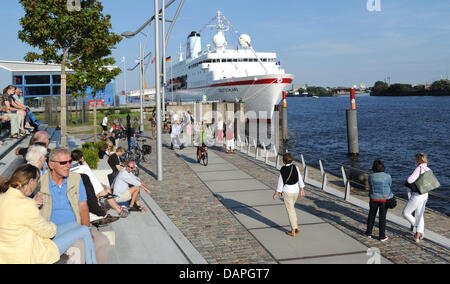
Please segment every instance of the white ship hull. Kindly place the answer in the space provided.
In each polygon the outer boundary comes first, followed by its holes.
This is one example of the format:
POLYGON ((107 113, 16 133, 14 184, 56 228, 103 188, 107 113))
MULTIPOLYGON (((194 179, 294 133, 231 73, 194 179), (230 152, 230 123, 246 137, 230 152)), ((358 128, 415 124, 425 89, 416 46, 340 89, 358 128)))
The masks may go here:
POLYGON ((274 111, 274 106, 279 104, 282 99, 282 93, 290 88, 295 75, 286 73, 277 59, 276 53, 264 52, 256 52, 251 45, 251 40, 249 36, 244 34, 239 37, 239 46, 235 49, 229 49, 224 33, 230 29, 231 24, 226 25, 227 20, 219 10, 217 16, 217 33, 213 39, 215 50, 208 44, 206 50, 202 50, 200 33, 193 31, 188 38, 185 60, 180 49, 180 59, 178 63, 171 67, 171 76, 166 89, 166 99, 172 95, 178 101, 203 101, 205 95, 207 101, 217 101, 236 102, 241 101, 245 103, 247 112, 253 112, 260 119, 271 119, 274 111))
MULTIPOLYGON (((266 75, 227 79, 212 82, 211 84, 199 87, 178 90, 173 92, 173 97, 182 101, 202 101, 204 95, 206 95, 208 101, 220 101, 235 102, 240 101, 245 102, 247 111, 254 111, 258 117, 266 117, 271 120, 274 110, 274 106, 279 104, 282 99, 282 93, 290 88, 295 75, 287 74, 276 74, 274 75, 266 75)), ((166 95, 171 96, 170 90, 167 90, 166 95)))

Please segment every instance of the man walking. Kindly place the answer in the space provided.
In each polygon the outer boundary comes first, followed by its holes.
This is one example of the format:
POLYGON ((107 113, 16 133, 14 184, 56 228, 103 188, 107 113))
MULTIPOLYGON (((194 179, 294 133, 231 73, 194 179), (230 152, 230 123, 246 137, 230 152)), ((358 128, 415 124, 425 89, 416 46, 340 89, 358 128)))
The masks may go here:
POLYGON ((171 139, 171 150, 173 150, 174 146, 174 142, 175 142, 180 146, 180 150, 184 149, 184 144, 182 144, 179 137, 181 129, 181 126, 179 122, 175 122, 172 126, 171 139))

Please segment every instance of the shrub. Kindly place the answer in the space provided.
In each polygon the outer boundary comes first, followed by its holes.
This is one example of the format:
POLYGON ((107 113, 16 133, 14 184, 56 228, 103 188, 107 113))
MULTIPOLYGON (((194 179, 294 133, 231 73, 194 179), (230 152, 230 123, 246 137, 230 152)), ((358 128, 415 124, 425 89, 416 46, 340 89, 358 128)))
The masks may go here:
POLYGON ((120 109, 120 112, 118 113, 123 114, 130 114, 131 112, 131 110, 127 108, 123 108, 125 109, 120 109))
POLYGON ((99 160, 100 160, 98 156, 98 151, 95 151, 94 149, 86 147, 83 146, 81 149, 75 149, 77 150, 81 150, 83 154, 84 159, 87 163, 91 169, 97 169, 99 160))
POLYGON ((103 141, 95 143, 91 142, 87 142, 82 145, 82 149, 79 149, 83 152, 83 156, 85 160, 88 164, 91 169, 96 169, 98 168, 98 164, 100 160, 98 153, 100 149, 101 145, 107 143, 103 141))

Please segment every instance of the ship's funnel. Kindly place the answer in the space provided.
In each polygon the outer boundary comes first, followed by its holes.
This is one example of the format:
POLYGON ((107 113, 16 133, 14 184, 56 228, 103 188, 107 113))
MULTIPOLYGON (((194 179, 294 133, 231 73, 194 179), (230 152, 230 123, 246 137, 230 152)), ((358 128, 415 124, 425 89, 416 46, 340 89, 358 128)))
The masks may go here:
POLYGON ((200 34, 194 31, 189 35, 188 39, 187 48, 187 59, 191 58, 194 59, 198 57, 198 55, 201 51, 201 39, 200 34))

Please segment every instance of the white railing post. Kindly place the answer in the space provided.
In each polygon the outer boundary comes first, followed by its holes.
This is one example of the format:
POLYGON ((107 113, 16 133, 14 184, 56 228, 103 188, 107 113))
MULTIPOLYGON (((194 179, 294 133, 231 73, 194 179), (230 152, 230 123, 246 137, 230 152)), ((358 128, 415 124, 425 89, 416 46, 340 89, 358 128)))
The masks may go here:
POLYGON ((274 147, 274 152, 276 160, 275 165, 275 166, 278 170, 280 165, 279 162, 279 157, 276 147, 274 147))
POLYGON ((264 154, 265 159, 264 157, 264 159, 266 164, 268 164, 269 154, 269 152, 267 151, 265 143, 263 142, 262 146, 263 144, 264 154))
POLYGON ((303 173, 304 178, 304 182, 306 183, 308 178, 308 170, 304 157, 304 156, 301 152, 301 158, 304 171, 304 175, 303 173))
POLYGON ((257 159, 258 155, 258 150, 257 143, 256 139, 252 140, 254 141, 255 153, 255 159, 257 159))
POLYGON ((322 190, 326 190, 325 189, 327 182, 327 178, 326 173, 323 166, 323 161, 321 160, 319 160, 319 163, 322 176, 322 190))
POLYGON ((236 141, 236 148, 238 149, 235 149, 240 151, 241 149, 241 145, 242 147, 241 142, 240 135, 238 135, 236 141))
POLYGON ((350 197, 350 183, 346 175, 346 172, 344 166, 341 166, 342 175, 344 183, 345 193, 345 194, 344 198, 347 202, 350 197))

